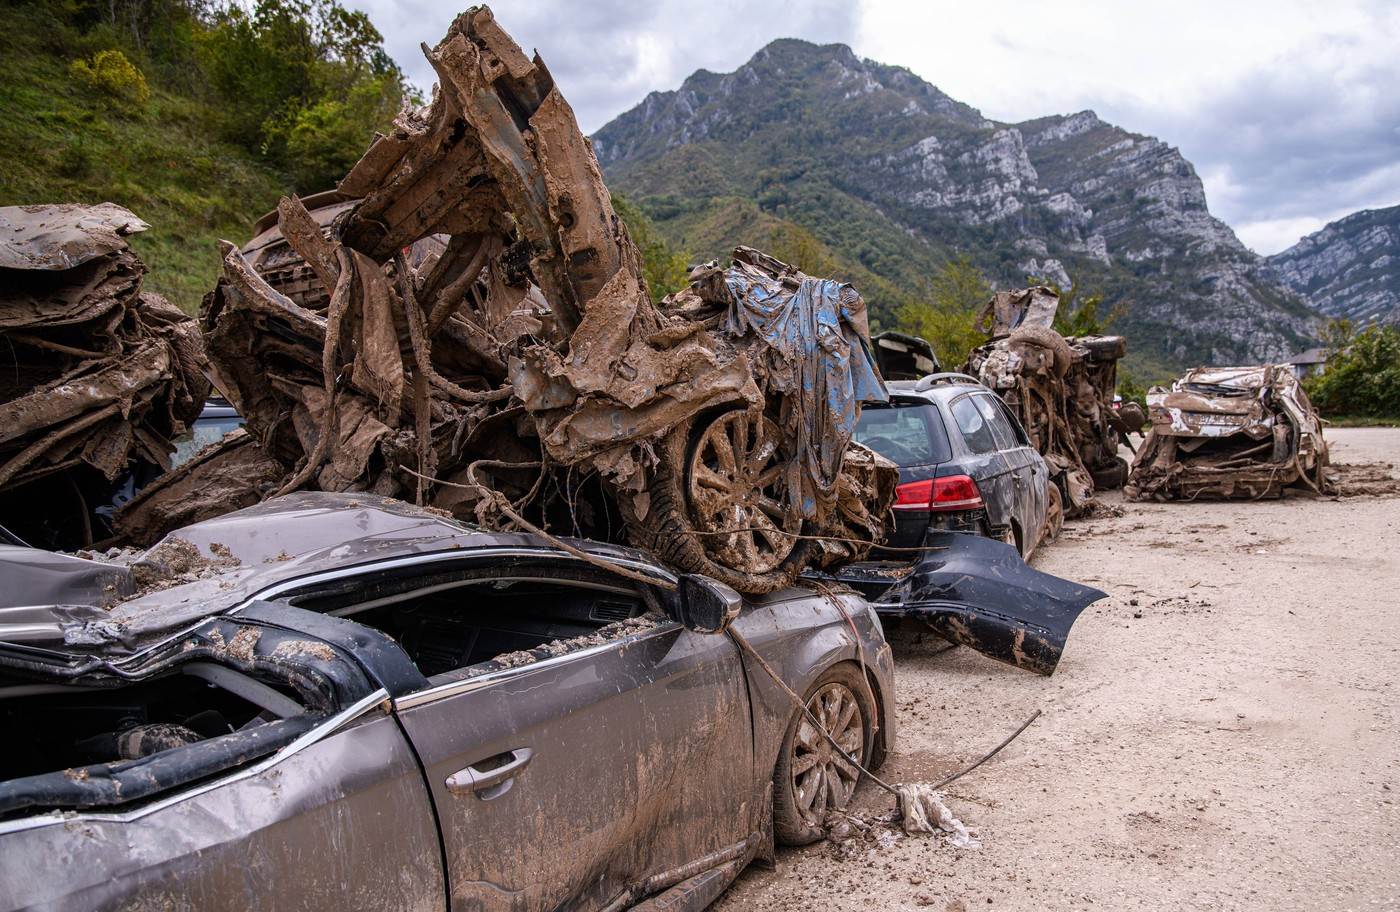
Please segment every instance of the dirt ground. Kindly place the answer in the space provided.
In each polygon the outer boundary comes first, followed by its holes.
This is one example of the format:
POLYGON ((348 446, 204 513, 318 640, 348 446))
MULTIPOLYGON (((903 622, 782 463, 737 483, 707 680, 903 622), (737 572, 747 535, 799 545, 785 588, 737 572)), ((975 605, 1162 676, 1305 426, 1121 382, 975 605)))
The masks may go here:
MULTIPOLYGON (((751 868, 718 904, 717 909, 1277 909, 1400 910, 1400 498, 1309 499, 1249 503, 1124 504, 1124 515, 1067 525, 1064 537, 1033 559, 1038 568, 1100 587, 1111 595, 1081 616, 1054 677, 1030 675, 936 640, 896 644, 899 743, 882 775, 888 781, 930 781, 981 756, 1039 707, 1045 714, 1003 753, 949 789, 949 805, 983 842, 980 850, 956 850, 941 838, 901 838, 890 847, 854 842, 781 851, 776 872, 751 868)), ((1334 462, 1387 462, 1400 466, 1400 429, 1329 430, 1334 462)), ((856 803, 872 815, 890 807, 884 793, 866 783, 856 803)))

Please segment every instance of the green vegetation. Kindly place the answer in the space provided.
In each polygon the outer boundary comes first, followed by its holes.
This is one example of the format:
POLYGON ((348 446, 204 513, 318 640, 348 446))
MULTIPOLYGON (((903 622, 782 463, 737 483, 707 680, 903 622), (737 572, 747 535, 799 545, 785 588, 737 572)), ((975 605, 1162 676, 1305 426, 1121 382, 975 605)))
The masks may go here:
POLYGON ((612 195, 612 202, 615 210, 624 223, 628 232, 642 256, 643 273, 652 300, 659 303, 665 296, 678 290, 687 284, 688 260, 683 254, 675 251, 656 231, 654 226, 642 211, 621 195, 612 195))
POLYGON ((969 352, 987 341, 986 334, 975 329, 978 316, 992 295, 991 286, 967 255, 945 261, 928 285, 927 293, 922 300, 905 305, 898 311, 898 325, 901 330, 924 338, 932 344, 941 366, 946 370, 958 370, 966 362, 969 352))
POLYGON ((191 313, 215 280, 219 239, 246 241, 251 224, 287 192, 311 193, 328 188, 394 114, 403 95, 401 74, 383 52, 379 36, 362 13, 348 11, 332 0, 263 0, 251 5, 195 0, 24 0, 8 5, 7 28, 0 35, 0 143, 6 150, 6 167, 0 174, 0 204, 115 201, 152 225, 132 241, 150 269, 146 285, 191 313))
POLYGON ((1400 424, 1400 327, 1374 325, 1355 333, 1349 321, 1339 320, 1330 324, 1324 334, 1324 342, 1332 353, 1322 373, 1306 380, 1304 386, 1309 397, 1323 415, 1337 423, 1400 424))

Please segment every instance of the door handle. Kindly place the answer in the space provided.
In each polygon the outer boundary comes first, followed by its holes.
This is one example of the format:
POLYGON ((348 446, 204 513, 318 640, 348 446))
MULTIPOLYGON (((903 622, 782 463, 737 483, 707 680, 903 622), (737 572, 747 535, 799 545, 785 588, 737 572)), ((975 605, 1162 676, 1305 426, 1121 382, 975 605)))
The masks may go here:
POLYGON ((506 793, 513 784, 513 780, 529 763, 533 755, 532 748, 522 747, 499 754, 458 771, 447 778, 445 784, 450 794, 461 796, 474 792, 481 800, 490 800, 506 793), (503 758, 503 763, 484 769, 478 768, 483 764, 503 758))

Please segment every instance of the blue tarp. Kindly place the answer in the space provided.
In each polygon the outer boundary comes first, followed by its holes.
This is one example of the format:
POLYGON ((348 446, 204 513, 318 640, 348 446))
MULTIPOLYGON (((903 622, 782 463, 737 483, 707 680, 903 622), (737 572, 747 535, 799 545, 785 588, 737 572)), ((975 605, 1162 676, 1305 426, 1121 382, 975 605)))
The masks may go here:
POLYGON ((737 337, 752 331, 766 343, 767 389, 785 395, 781 421, 788 439, 796 441, 787 484, 790 502, 807 519, 818 515, 818 503, 830 504, 846 450, 856 426, 859 402, 887 402, 888 394, 876 368, 871 349, 864 301, 851 285, 833 280, 789 275, 778 278, 736 258, 735 265, 724 273, 731 300, 725 331, 737 337))

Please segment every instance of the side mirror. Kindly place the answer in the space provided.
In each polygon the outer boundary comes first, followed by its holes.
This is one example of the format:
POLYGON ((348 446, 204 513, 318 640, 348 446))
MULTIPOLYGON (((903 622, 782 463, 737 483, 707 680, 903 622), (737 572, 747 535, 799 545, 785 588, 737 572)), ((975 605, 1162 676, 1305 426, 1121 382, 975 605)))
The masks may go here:
POLYGON ((737 592, 728 586, 703 576, 686 574, 681 577, 679 589, 678 620, 687 629, 697 633, 709 634, 722 632, 738 617, 744 601, 737 592))

